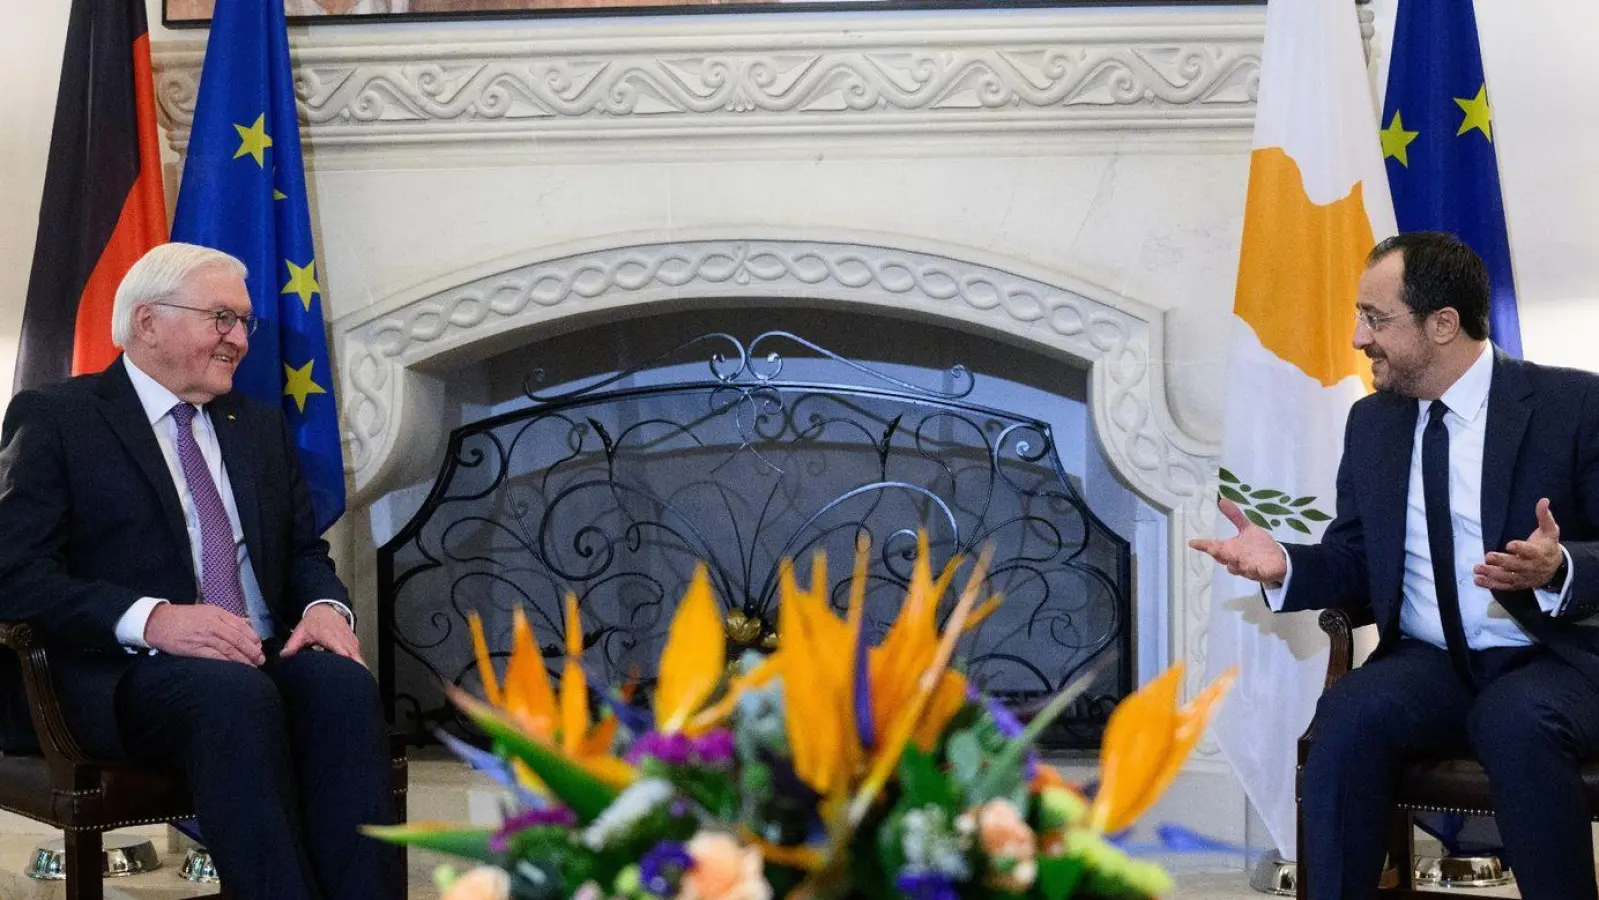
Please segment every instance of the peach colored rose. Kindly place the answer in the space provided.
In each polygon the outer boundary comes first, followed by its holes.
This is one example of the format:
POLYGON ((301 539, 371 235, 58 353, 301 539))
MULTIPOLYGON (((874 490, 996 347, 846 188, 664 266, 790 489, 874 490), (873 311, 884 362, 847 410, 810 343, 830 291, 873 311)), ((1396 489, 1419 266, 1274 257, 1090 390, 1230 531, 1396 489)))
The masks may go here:
POLYGON ((458 877, 443 894, 441 900, 508 900, 510 887, 509 877, 505 871, 496 867, 488 866, 479 866, 458 877))
POLYGON ((731 835, 701 831, 688 843, 687 850, 695 864, 683 877, 678 900, 770 900, 772 891, 764 878, 762 856, 757 848, 741 846, 731 835))
POLYGON ((1008 891, 1023 891, 1030 887, 1036 876, 1036 837, 1013 803, 1004 799, 996 799, 984 804, 977 812, 978 841, 985 853, 994 861, 1010 864, 1010 868, 996 878, 994 886, 1008 891))

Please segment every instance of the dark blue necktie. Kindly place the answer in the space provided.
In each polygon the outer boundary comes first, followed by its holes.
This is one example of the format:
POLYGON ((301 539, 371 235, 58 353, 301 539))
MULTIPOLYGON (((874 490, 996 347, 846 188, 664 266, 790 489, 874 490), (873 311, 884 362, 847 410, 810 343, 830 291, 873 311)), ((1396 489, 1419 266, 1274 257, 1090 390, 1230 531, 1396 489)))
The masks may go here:
POLYGON ((1449 493, 1449 434, 1443 420, 1449 409, 1440 401, 1433 401, 1428 410, 1428 421, 1424 430, 1422 446, 1422 469, 1428 540, 1435 584, 1436 600, 1450 658, 1461 677, 1468 685, 1474 684, 1468 647, 1462 623, 1454 563, 1455 555, 1449 493))

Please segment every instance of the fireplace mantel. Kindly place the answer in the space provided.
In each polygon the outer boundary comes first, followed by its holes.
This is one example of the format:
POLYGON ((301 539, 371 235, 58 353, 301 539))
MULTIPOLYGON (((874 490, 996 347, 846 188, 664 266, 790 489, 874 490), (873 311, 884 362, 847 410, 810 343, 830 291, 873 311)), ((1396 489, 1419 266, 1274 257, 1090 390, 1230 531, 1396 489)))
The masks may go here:
MULTIPOLYGON (((838 149, 841 142, 875 153, 916 152, 933 138, 940 152, 993 153, 997 136, 1024 152, 1048 153, 1093 143, 1158 147, 1247 138, 1257 89, 1264 6, 1229 8, 998 10, 617 19, 363 28, 324 26, 296 35, 292 49, 315 168, 365 166, 375 154, 398 165, 459 165, 463 157, 507 161, 532 152, 542 161, 577 158, 750 153, 801 157, 838 149)), ((204 42, 164 42, 156 48, 157 96, 172 144, 181 153, 191 126, 204 42)))

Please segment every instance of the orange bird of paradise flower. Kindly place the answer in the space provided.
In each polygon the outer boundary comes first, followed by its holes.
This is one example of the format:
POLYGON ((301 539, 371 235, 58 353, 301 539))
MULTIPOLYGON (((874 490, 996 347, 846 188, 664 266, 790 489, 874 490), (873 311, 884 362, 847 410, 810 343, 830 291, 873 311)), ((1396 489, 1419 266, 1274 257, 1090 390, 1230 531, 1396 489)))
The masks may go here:
MULTIPOLYGON (((497 681, 479 616, 474 612, 468 618, 479 673, 487 703, 506 714, 526 734, 563 755, 605 783, 618 787, 630 784, 637 776, 632 767, 609 752, 619 726, 615 716, 607 716, 591 726, 586 676, 582 668, 583 636, 576 594, 566 594, 566 648, 558 694, 551 684, 547 669, 528 622, 520 606, 514 612, 512 649, 503 684, 497 681)), ((544 787, 520 759, 513 765, 525 785, 538 791, 544 787)))
POLYGON ((1178 707, 1178 694, 1185 668, 1179 662, 1144 687, 1122 701, 1112 713, 1103 737, 1100 768, 1100 785, 1090 809, 1089 826, 1102 833, 1114 834, 1128 827, 1157 801, 1174 779, 1237 676, 1238 666, 1229 668, 1188 704, 1178 707))

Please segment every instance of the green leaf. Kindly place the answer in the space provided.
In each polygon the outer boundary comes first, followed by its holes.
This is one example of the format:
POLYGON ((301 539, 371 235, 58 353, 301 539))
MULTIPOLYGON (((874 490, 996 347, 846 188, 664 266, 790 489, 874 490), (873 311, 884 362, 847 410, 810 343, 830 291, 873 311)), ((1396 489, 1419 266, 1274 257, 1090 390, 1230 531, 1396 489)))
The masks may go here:
POLYGON ((1083 860, 1061 856, 1039 858, 1037 865, 1037 887, 1045 900, 1065 900, 1071 895, 1084 874, 1084 865, 1083 860))
POLYGON ((1261 515, 1253 509, 1248 509, 1244 511, 1247 518, 1261 527, 1269 530, 1271 527, 1270 523, 1261 515))
POLYGON ((1219 467, 1219 476, 1222 481, 1234 484, 1239 483, 1239 479, 1225 467, 1219 467))
POLYGON ((1310 521, 1319 522, 1327 521, 1332 518, 1325 513, 1315 509, 1306 509, 1299 514, 1310 521))
POLYGON ((1257 499, 1271 499, 1279 497, 1284 497, 1288 496, 1281 491, 1268 489, 1262 489, 1251 492, 1250 497, 1257 499))
POLYGON ((423 848, 479 861, 490 861, 497 856, 489 847, 489 841, 495 829, 463 828, 424 823, 412 823, 398 826, 362 826, 361 831, 366 835, 391 844, 423 848))
POLYGON ((968 730, 957 732, 949 737, 946 747, 946 754, 951 764, 955 781, 962 786, 971 786, 980 775, 983 763, 983 753, 977 736, 968 730))
POLYGON ((957 805, 957 799, 949 781, 939 770, 932 756, 922 751, 912 743, 907 745, 899 766, 899 780, 902 793, 902 803, 909 807, 936 805, 953 811, 957 805))
POLYGON ((1288 518, 1283 521, 1289 527, 1307 535, 1311 533, 1309 528, 1296 518, 1288 518))
POLYGON ((553 748, 531 737, 490 708, 480 704, 464 705, 457 703, 463 713, 510 755, 522 759, 564 804, 568 806, 583 824, 590 823, 614 801, 619 791, 589 773, 553 748))
POLYGON ((1315 496, 1305 496, 1292 500, 1289 505, 1295 507, 1300 507, 1315 501, 1315 496))
POLYGON ((1251 502, 1247 497, 1235 490, 1225 485, 1220 485, 1217 491, 1224 497, 1236 503, 1247 505, 1251 502))
POLYGON ((1255 507, 1261 512, 1267 515, 1278 516, 1282 516, 1291 515, 1294 511, 1288 508, 1275 503, 1262 503, 1255 507))

